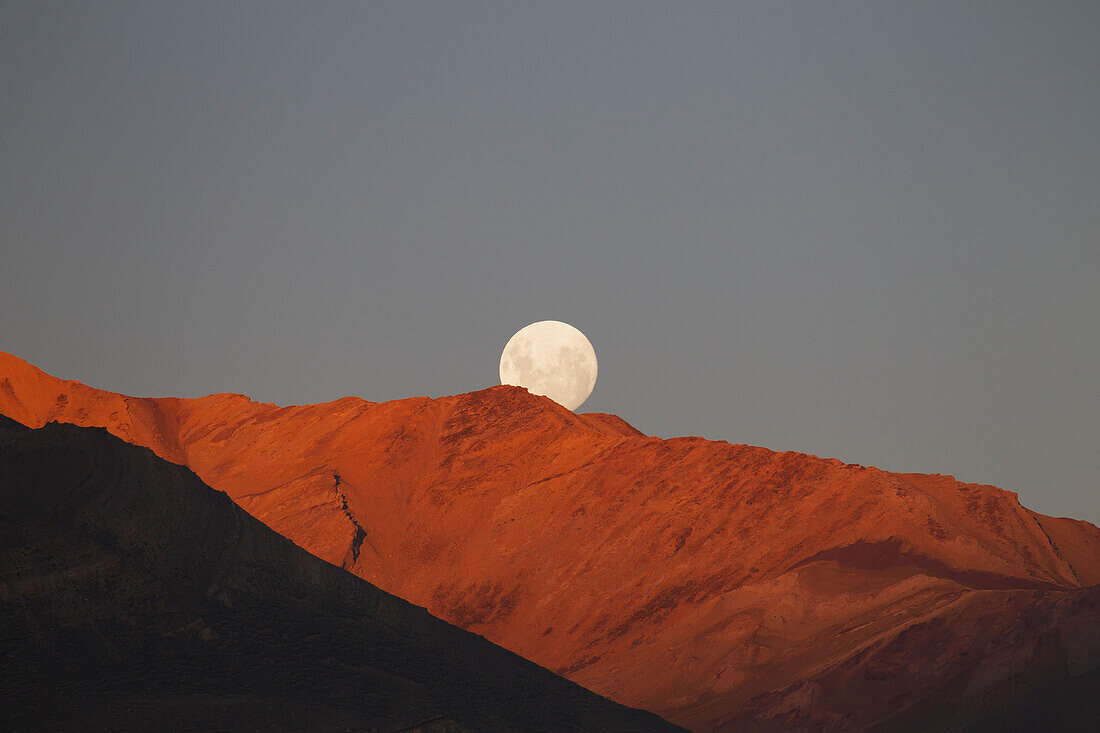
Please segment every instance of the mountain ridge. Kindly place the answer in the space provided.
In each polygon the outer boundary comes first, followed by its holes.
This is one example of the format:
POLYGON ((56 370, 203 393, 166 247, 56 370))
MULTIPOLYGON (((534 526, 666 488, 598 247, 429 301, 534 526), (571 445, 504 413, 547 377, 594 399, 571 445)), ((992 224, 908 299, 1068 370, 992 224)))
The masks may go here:
MULTIPOLYGON (((986 594, 1069 593, 1100 582, 1100 530, 1084 521, 1042 516, 1023 508, 1013 493, 940 475, 898 474, 809 455, 693 438, 658 439, 642 435, 616 418, 580 416, 518 388, 501 386, 462 395, 372 403, 353 397, 318 405, 280 407, 219 396, 190 399, 129 398, 51 377, 13 356, 0 359, 0 412, 37 421, 56 419, 100 425, 173 461, 174 456, 258 518, 306 549, 456 623, 618 701, 666 714, 675 722, 701 730, 721 729, 739 707, 850 658, 851 649, 890 643, 930 614, 951 615, 953 602, 986 594), (845 650, 837 647, 832 637, 849 639, 845 650)), ((916 707, 935 681, 925 680, 909 704, 916 707)))

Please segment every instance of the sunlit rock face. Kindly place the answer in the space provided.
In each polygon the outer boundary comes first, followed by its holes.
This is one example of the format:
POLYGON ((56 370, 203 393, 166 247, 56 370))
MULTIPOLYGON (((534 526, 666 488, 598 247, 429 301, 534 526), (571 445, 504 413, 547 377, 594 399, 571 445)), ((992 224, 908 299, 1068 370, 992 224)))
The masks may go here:
POLYGON ((191 400, 130 398, 55 379, 10 356, 0 367, 0 412, 35 425, 54 419, 99 426, 181 463, 292 541, 377 585, 618 701, 653 711, 696 730, 901 727, 996 724, 997 716, 1025 715, 1016 708, 1096 684, 1100 642, 1090 632, 1096 591, 1079 589, 1100 583, 1100 530, 1086 522, 1046 517, 1022 508, 1012 493, 937 475, 897 474, 812 456, 692 438, 665 440, 646 437, 615 416, 575 414, 548 399, 506 386, 451 397, 371 403, 352 397, 327 404, 281 408, 226 394, 191 400))

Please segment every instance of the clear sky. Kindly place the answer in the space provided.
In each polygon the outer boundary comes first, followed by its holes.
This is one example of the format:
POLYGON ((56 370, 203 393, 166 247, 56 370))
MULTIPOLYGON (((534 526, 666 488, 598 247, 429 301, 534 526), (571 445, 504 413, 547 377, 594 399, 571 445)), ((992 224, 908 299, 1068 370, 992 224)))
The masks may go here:
POLYGON ((57 375, 128 394, 190 396, 231 390, 281 404, 317 402, 352 394, 375 400, 470 391, 496 384, 499 353, 513 332, 533 320, 562 319, 587 333, 600 359, 600 379, 584 410, 615 413, 657 436, 695 435, 835 457, 894 470, 947 474, 1016 491, 1030 509, 1100 522, 1100 10, 1099 2, 557 2, 538 3, 0 2, 0 346, 57 375))

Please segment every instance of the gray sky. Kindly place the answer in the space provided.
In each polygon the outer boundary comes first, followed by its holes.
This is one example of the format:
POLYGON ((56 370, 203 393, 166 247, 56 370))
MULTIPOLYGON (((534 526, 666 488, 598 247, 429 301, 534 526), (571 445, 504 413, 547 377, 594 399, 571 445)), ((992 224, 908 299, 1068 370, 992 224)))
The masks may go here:
POLYGON ((600 359, 600 380, 583 410, 617 413, 651 435, 698 435, 1000 485, 1040 512, 1100 521, 1100 139, 1100 2, 423 3, 0 2, 0 346, 57 375, 129 394, 191 396, 231 390, 281 404, 318 402, 353 393, 372 400, 465 392, 496 384, 499 353, 513 332, 536 319, 566 320, 588 334, 600 359))

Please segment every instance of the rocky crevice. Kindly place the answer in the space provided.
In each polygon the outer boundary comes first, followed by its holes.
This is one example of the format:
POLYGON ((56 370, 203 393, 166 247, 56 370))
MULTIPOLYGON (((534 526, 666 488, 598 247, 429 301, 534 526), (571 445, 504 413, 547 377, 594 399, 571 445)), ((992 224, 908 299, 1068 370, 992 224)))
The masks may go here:
POLYGON ((364 542, 367 536, 367 532, 351 512, 349 508, 347 496, 341 488, 341 479, 340 474, 333 472, 334 490, 341 503, 342 510, 347 518, 352 524, 355 530, 350 548, 351 560, 351 564, 357 562, 364 542))

